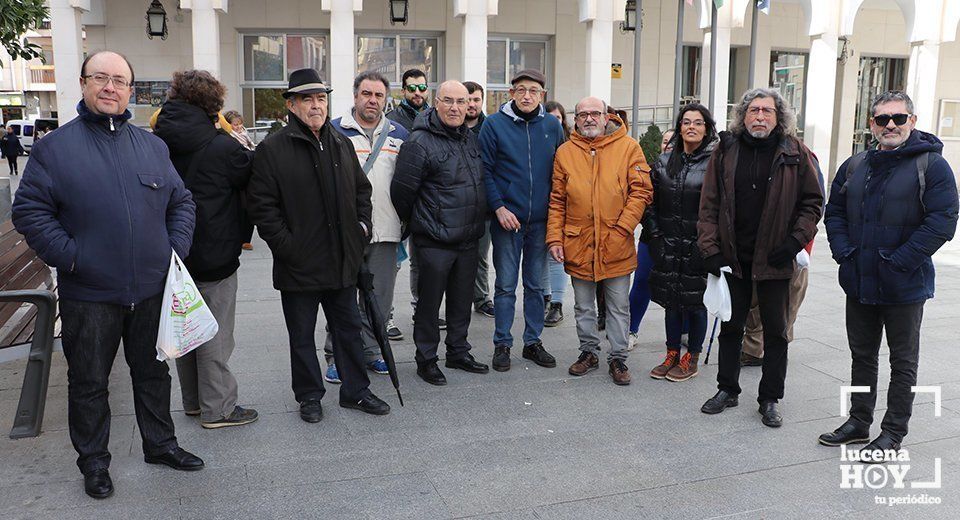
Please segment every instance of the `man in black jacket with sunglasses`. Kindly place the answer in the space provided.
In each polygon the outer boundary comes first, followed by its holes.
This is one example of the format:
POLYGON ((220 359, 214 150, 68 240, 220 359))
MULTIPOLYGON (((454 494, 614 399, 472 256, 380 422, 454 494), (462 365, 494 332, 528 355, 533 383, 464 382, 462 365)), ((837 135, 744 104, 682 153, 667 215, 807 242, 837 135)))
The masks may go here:
POLYGON ((862 450, 871 453, 875 450, 899 450, 911 416, 919 361, 920 331, 925 301, 934 296, 935 272, 931 256, 956 233, 959 203, 954 173, 942 155, 943 143, 934 135, 915 129, 917 118, 912 100, 904 92, 890 91, 880 95, 873 101, 870 127, 877 146, 844 161, 834 179, 826 212, 825 223, 832 255, 839 265, 838 282, 846 295, 846 328, 851 357, 851 385, 868 391, 851 393, 849 416, 840 427, 819 437, 819 443, 829 446, 868 442, 877 395, 880 341, 885 332, 889 349, 890 376, 885 413, 881 425, 881 434, 862 450))
POLYGON ((402 125, 407 131, 412 131, 414 122, 418 114, 425 110, 429 104, 429 94, 427 80, 425 73, 418 69, 409 69, 402 74, 402 87, 403 99, 397 107, 387 114, 387 118, 402 125))

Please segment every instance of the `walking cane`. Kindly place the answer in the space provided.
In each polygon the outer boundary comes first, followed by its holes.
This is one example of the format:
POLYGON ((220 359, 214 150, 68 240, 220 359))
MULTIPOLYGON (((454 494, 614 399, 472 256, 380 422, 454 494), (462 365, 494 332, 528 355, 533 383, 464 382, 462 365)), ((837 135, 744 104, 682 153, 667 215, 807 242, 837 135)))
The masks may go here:
POLYGON ((715 317, 713 324, 710 338, 709 342, 704 363, 706 365, 708 364, 709 360, 710 353, 715 334, 717 329, 718 317, 715 317))

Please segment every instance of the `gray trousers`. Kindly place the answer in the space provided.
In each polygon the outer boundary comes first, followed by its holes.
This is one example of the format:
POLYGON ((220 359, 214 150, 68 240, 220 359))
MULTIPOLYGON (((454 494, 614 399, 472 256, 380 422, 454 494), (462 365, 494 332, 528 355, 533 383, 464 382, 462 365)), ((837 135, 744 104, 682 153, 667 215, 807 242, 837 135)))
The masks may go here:
MULTIPOLYGON (((617 360, 626 361, 628 353, 629 304, 630 274, 603 280, 602 285, 605 297, 606 317, 606 336, 612 347, 606 359, 608 363, 617 360)), ((598 355, 601 351, 596 309, 596 282, 571 277, 575 301, 575 318, 581 351, 591 352, 598 355)))
POLYGON ((183 407, 187 411, 199 409, 201 421, 212 422, 228 416, 233 412, 237 402, 238 389, 237 382, 227 363, 235 347, 234 333, 236 308, 237 272, 222 280, 213 282, 195 282, 204 300, 209 307, 218 324, 219 329, 215 337, 193 351, 176 360, 177 372, 180 383, 183 407))
MULTIPOLYGON (((390 316, 394 294, 397 271, 396 263, 398 246, 398 242, 379 242, 369 244, 365 250, 365 260, 374 278, 374 293, 380 308, 381 314, 385 320, 390 316)), ((368 317, 361 301, 360 308, 362 331, 364 360, 367 364, 382 357, 379 345, 376 340, 368 317)), ((332 334, 327 330, 324 347, 325 360, 329 365, 333 360, 333 349, 332 334)))
POLYGON ((484 227, 485 230, 483 235, 479 240, 478 245, 479 257, 477 273, 475 281, 473 302, 476 309, 485 303, 491 302, 489 284, 489 260, 491 244, 490 227, 490 220, 486 220, 484 227))

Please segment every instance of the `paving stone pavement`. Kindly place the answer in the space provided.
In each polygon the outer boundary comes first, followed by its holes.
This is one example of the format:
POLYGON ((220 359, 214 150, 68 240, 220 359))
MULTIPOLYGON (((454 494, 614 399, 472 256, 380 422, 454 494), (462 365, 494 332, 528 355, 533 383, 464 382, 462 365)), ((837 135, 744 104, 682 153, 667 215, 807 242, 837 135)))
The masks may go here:
MULTIPOLYGON (((682 384, 653 380, 645 375, 663 356, 663 310, 652 304, 640 329, 640 345, 629 358, 634 384, 617 388, 603 369, 577 379, 565 371, 578 354, 570 287, 565 295, 566 320, 543 333, 544 345, 559 358, 557 369, 543 369, 515 355, 510 372, 475 375, 446 369, 449 385, 438 389, 415 377, 407 268, 401 270, 396 299, 396 318, 406 338, 394 344, 406 406, 400 407, 387 377, 371 374, 373 391, 393 406, 391 415, 378 418, 336 406, 336 384, 325 400, 325 417, 318 425, 301 422, 290 387, 289 358, 278 293, 271 287, 271 255, 262 240, 242 256, 238 294, 237 345, 231 364, 239 379, 241 404, 260 410, 260 421, 244 427, 208 430, 183 414, 175 375, 172 401, 179 442, 205 459, 207 469, 191 474, 143 464, 127 369, 119 357, 111 381, 113 475, 117 491, 111 499, 97 502, 85 496, 67 430, 66 366, 61 353, 55 355, 42 436, 15 441, 6 438, 16 408, 25 362, 16 359, 0 365, 0 519, 21 519, 380 518, 591 519, 688 518, 955 518, 960 515, 960 382, 956 324, 960 318, 960 243, 949 245, 937 255, 937 297, 925 307, 919 384, 942 387, 942 414, 937 418, 932 395, 918 396, 906 444, 911 458, 905 489, 841 489, 839 450, 818 446, 816 436, 839 425, 839 386, 848 384, 850 361, 844 332, 843 297, 822 231, 814 250, 809 286, 791 347, 782 429, 761 426, 755 405, 759 368, 743 369, 741 406, 712 417, 699 413, 699 405, 715 392, 716 349, 698 377, 682 384), (940 505, 879 505, 879 498, 925 494, 940 499, 940 505), (940 461, 942 489, 911 489, 911 483, 933 480, 936 460, 940 461)), ((474 313, 470 337, 477 359, 490 362, 493 321, 474 313)), ((875 435, 884 406, 886 392, 880 392, 875 435)), ((890 370, 881 362, 880 379, 884 389, 890 370)), ((518 317, 513 330, 518 337, 523 321, 518 317)))

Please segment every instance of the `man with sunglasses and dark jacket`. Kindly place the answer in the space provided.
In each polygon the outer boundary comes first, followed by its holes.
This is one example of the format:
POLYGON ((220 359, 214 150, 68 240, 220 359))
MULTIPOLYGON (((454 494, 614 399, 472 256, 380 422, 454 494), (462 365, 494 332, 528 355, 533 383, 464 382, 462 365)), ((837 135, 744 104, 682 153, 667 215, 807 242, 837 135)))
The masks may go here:
POLYGON ((416 117, 429 106, 429 96, 427 80, 425 73, 418 69, 409 69, 402 74, 402 85, 403 100, 391 111, 385 117, 401 125, 408 131, 412 131, 416 117))
MULTIPOLYGON (((393 110, 386 114, 387 118, 403 126, 408 132, 412 132, 417 116, 429 107, 429 95, 426 74, 418 69, 409 69, 402 74, 402 88, 403 100, 393 110)), ((410 260, 410 274, 409 281, 412 298, 411 302, 415 311, 418 298, 418 275, 419 271, 416 258, 414 254, 412 242, 406 241, 410 260)), ((441 329, 445 329, 445 322, 441 317, 440 322, 441 329)))
POLYGON ((825 221, 832 256, 839 264, 839 282, 846 295, 846 329, 852 358, 851 385, 870 390, 851 393, 849 417, 837 430, 819 436, 819 443, 829 446, 868 442, 877 394, 878 359, 881 337, 885 331, 890 354, 891 375, 880 435, 864 448, 863 452, 872 453, 876 450, 898 450, 908 430, 917 379, 921 320, 925 301, 934 295, 934 268, 931 257, 945 242, 953 238, 958 220, 958 193, 953 171, 942 155, 943 144, 936 136, 914 129, 917 120, 912 100, 902 92, 892 91, 881 94, 873 101, 870 128, 879 145, 847 160, 839 169, 832 186, 825 221))

